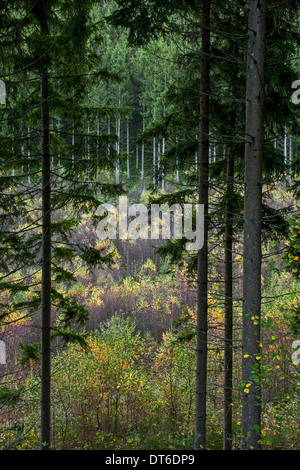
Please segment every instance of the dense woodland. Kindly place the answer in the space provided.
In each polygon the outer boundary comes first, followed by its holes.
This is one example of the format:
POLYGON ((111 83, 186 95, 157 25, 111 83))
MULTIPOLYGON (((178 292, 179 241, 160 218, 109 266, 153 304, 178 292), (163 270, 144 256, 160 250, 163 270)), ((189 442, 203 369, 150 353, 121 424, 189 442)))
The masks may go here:
POLYGON ((299 170, 300 139, 299 132, 300 90, 299 53, 300 42, 298 1, 241 0, 228 2, 204 0, 7 0, 0 4, 0 359, 0 449, 5 450, 300 450, 300 329, 299 276, 300 271, 299 170), (97 236, 101 204, 117 204, 123 194, 133 204, 143 204, 150 209, 152 204, 204 205, 204 244, 199 250, 187 251, 185 238, 101 239, 97 236))

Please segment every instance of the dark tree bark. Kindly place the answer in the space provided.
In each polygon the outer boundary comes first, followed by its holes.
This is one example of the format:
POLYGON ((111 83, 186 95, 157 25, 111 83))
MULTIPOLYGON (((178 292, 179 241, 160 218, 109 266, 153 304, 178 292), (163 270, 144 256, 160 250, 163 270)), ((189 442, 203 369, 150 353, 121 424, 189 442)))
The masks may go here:
POLYGON ((224 361, 224 413, 223 436, 223 450, 232 450, 232 390, 233 368, 233 291, 232 276, 233 262, 232 258, 233 238, 233 203, 232 198, 234 171, 234 158, 230 150, 227 153, 227 192, 225 214, 225 302, 225 316, 224 361))
POLYGON ((204 242, 203 247, 199 250, 198 255, 197 292, 198 303, 197 314, 197 352, 196 375, 195 418, 195 450, 204 450, 206 447, 206 407, 207 385, 207 328, 208 324, 207 315, 208 262, 208 196, 209 154, 209 109, 210 67, 210 1, 203 1, 201 25, 202 29, 201 58, 201 71, 200 121, 199 134, 199 173, 198 188, 199 186, 198 203, 204 205, 204 242))
POLYGON ((266 17, 266 0, 249 0, 247 65, 246 104, 245 155, 245 175, 244 214, 244 248, 243 271, 243 328, 242 347, 243 351, 242 372, 242 378, 244 386, 242 422, 243 448, 256 450, 260 448, 261 399, 260 364, 260 346, 261 284, 261 218, 262 196, 262 161, 264 130, 263 116, 264 112, 265 62, 264 42, 266 17))
MULTIPOLYGON (((44 100, 42 107, 42 146, 43 150, 42 163, 42 219, 43 227, 42 234, 43 238, 42 247, 42 255, 43 259, 42 266, 42 334, 41 369, 41 442, 42 448, 49 448, 50 444, 50 343, 51 321, 51 205, 50 201, 51 195, 50 170, 50 157, 49 144, 50 140, 49 129, 49 117, 48 106, 44 100), (47 445, 42 444, 47 442, 47 445)), ((48 93, 48 79, 46 75, 41 79, 42 99, 47 101, 48 93)))
MULTIPOLYGON (((48 100, 49 96, 48 62, 47 55, 43 58, 41 82, 41 122, 42 144, 42 301, 41 340, 42 344, 41 349, 41 403, 40 448, 46 450, 50 448, 51 440, 51 424, 50 413, 51 409, 50 398, 51 352, 51 341, 50 337, 51 329, 51 165, 50 142, 50 121, 48 100)), ((39 0, 35 10, 37 18, 39 22, 42 39, 46 39, 49 34, 47 7, 47 0, 39 0)))

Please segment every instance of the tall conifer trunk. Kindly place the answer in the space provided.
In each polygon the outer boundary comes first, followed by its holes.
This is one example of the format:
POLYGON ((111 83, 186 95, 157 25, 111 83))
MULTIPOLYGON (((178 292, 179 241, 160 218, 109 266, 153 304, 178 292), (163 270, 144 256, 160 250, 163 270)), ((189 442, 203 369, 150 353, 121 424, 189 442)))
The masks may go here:
MULTIPOLYGON (((41 93, 41 120, 42 162, 42 316, 41 323, 42 335, 41 339, 42 343, 41 350, 41 409, 40 444, 40 449, 49 449, 51 442, 50 398, 50 389, 51 359, 50 354, 51 342, 50 338, 51 324, 51 175, 50 130, 49 103, 48 104, 49 93, 48 62, 46 53, 41 66, 42 73, 40 81, 41 93)), ((42 39, 47 39, 49 32, 47 8, 48 4, 47 0, 39 0, 35 10, 37 19, 39 22, 42 39)))
POLYGON ((225 214, 225 302, 225 334, 224 357, 224 417, 223 440, 223 450, 232 450, 232 387, 233 365, 233 305, 233 295, 232 274, 233 262, 232 258, 233 238, 233 203, 232 198, 234 171, 234 158, 230 148, 227 153, 227 192, 225 214))
POLYGON ((261 399, 260 364, 260 326, 261 304, 261 218, 262 196, 262 163, 264 128, 263 117, 265 78, 264 73, 264 64, 265 60, 264 43, 266 16, 266 0, 249 0, 247 65, 246 104, 245 155, 245 184, 244 207, 244 249, 243 272, 243 328, 242 347, 243 351, 242 372, 242 378, 244 386, 242 424, 243 448, 256 450, 260 448, 261 399))
POLYGON ((42 96, 43 101, 42 110, 42 173, 42 222, 43 226, 42 233, 42 259, 42 335, 41 388, 41 443, 43 448, 48 448, 50 444, 50 342, 51 318, 51 201, 50 162, 50 155, 49 144, 50 140, 49 125, 49 115, 48 106, 46 102, 48 95, 48 78, 46 74, 41 80, 42 96), (42 444, 47 442, 47 447, 42 444))
POLYGON ((210 1, 208 0, 203 2, 201 23, 202 31, 201 56, 201 71, 200 121, 199 132, 199 175, 198 186, 199 190, 198 199, 199 204, 204 204, 204 242, 203 247, 199 250, 198 255, 197 296, 198 300, 197 317, 197 352, 196 375, 195 418, 195 450, 204 450, 206 446, 206 407, 207 385, 207 299, 208 277, 208 249, 207 245, 208 239, 208 185, 209 163, 209 88, 210 84, 209 80, 210 64, 209 58, 210 48, 210 1))

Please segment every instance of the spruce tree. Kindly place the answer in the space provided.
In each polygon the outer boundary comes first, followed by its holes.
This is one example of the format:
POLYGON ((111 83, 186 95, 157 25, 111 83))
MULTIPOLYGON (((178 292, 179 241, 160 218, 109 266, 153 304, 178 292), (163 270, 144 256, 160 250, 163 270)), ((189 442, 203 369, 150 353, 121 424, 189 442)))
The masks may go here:
POLYGON ((199 177, 198 184, 199 198, 198 203, 204 206, 204 229, 203 233, 204 243, 202 248, 198 251, 197 260, 198 264, 197 269, 197 351, 196 378, 195 431, 195 450, 202 450, 206 448, 206 413, 207 391, 207 363, 208 307, 208 215, 209 181, 209 140, 210 118, 210 5, 210 0, 203 3, 201 14, 201 31, 202 35, 201 44, 201 48, 200 77, 201 81, 200 98, 200 107, 199 112, 200 116, 199 137, 199 177))
POLYGON ((265 53, 264 48, 266 21, 266 4, 262 2, 250 1, 249 6, 248 35, 247 62, 247 74, 245 146, 245 185, 244 224, 243 293, 243 378, 246 394, 243 405, 243 436, 244 448, 251 449, 259 449, 260 431, 261 395, 259 361, 260 355, 260 345, 261 291, 261 236, 262 192, 262 162, 264 131, 263 114, 265 86, 265 53))
MULTIPOLYGON (((116 140, 116 135, 86 133, 88 119, 115 117, 118 108, 103 106, 101 102, 89 109, 87 97, 89 89, 102 79, 117 78, 100 67, 96 52, 101 37, 92 19, 94 2, 40 0, 34 3, 26 0, 18 3, 18 12, 13 11, 13 1, 6 7, 4 19, 7 24, 7 35, 18 32, 15 42, 3 41, 3 50, 8 52, 2 67, 9 94, 7 115, 3 128, 5 146, 2 150, 2 179, 9 196, 14 201, 14 209, 20 200, 26 201, 21 210, 11 213, 10 218, 23 225, 21 232, 23 238, 5 234, 5 250, 14 238, 16 247, 22 240, 24 256, 20 268, 21 273, 29 272, 21 288, 32 293, 34 301, 22 303, 32 317, 36 317, 39 301, 41 306, 41 449, 49 449, 51 445, 51 340, 57 338, 62 344, 73 340, 85 345, 83 328, 88 317, 88 311, 79 301, 64 292, 66 284, 76 282, 74 262, 78 259, 90 268, 112 262, 113 254, 104 248, 96 249, 93 245, 74 241, 74 233, 83 213, 89 214, 92 220, 94 210, 109 197, 120 194, 122 186, 108 183, 103 172, 114 167, 116 158, 115 151, 107 156, 107 146, 116 140), (41 272, 41 282, 33 282, 39 271, 41 272), (103 174, 101 182, 97 181, 97 171, 103 174), (92 152, 88 151, 90 143, 94 143, 92 152), (26 212, 31 215, 26 220, 26 212)), ((23 362, 29 359, 31 352, 36 358, 36 350, 22 345, 23 362)), ((13 252, 9 257, 6 252, 9 274, 15 272, 13 252)), ((11 291, 11 305, 17 306, 13 299, 15 289, 11 291)), ((8 318, 10 310, 2 317, 8 318)), ((2 198, 2 206, 8 203, 2 198)))

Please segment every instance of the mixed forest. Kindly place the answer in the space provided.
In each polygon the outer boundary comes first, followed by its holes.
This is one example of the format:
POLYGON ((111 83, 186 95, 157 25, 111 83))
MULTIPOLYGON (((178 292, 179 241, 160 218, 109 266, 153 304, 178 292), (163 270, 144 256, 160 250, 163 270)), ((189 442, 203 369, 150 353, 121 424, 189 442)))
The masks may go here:
POLYGON ((300 266, 299 171, 300 137, 299 1, 240 0, 236 1, 181 0, 8 0, 0 3, 0 450, 300 450, 300 266), (154 237, 99 238, 97 228, 105 215, 98 209, 107 203, 118 207, 120 196, 127 196, 129 203, 146 205, 150 221, 152 205, 204 206, 203 244, 199 250, 188 250, 185 237, 175 237, 173 217, 169 240, 162 237, 162 222, 154 237))

